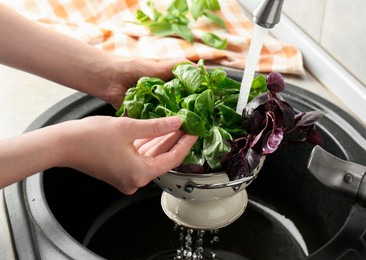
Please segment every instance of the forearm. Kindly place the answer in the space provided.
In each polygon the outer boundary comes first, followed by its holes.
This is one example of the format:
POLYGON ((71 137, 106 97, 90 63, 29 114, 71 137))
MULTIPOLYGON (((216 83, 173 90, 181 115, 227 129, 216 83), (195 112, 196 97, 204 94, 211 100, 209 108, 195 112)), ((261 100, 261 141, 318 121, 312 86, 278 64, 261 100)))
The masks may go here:
POLYGON ((29 176, 42 170, 47 169, 60 164, 62 156, 63 149, 66 144, 60 145, 64 142, 59 138, 62 138, 57 127, 51 126, 18 136, 6 139, 0 141, 0 188, 2 188, 17 181, 21 180, 29 176))
POLYGON ((110 87, 113 70, 110 66, 112 66, 116 57, 113 55, 82 42, 47 28, 34 22, 31 22, 0 4, 0 63, 43 77, 58 83, 90 94, 106 100, 110 99, 108 88, 110 87))
POLYGON ((92 116, 77 120, 72 120, 46 127, 15 137, 0 141, 0 188, 4 187, 38 172, 54 167, 69 167, 106 182, 127 194, 131 194, 157 177, 175 167, 181 163, 198 137, 183 134, 179 129, 181 125, 181 118, 173 117, 145 120, 138 120, 125 117, 92 116))

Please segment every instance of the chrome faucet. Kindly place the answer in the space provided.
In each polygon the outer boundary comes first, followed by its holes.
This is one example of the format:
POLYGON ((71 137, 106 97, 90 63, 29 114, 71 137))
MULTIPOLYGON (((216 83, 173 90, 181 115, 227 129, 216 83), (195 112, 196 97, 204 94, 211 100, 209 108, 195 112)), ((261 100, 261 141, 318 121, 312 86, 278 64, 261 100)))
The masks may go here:
POLYGON ((262 27, 269 29, 273 28, 277 23, 279 23, 284 0, 261 0, 256 8, 253 13, 254 16, 253 19, 255 23, 262 27))

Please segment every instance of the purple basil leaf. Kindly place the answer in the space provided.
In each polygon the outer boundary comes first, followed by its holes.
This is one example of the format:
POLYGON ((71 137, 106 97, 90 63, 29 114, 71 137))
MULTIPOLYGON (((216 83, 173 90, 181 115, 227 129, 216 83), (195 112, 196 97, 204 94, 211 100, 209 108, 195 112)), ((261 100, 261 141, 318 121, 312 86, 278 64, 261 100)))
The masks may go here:
POLYGON ((226 172, 229 178, 229 180, 235 180, 240 179, 246 177, 250 175, 250 171, 248 162, 243 152, 239 152, 232 156, 227 165, 226 172))
POLYGON ((318 145, 322 145, 324 144, 324 140, 320 132, 314 129, 311 129, 307 134, 306 138, 309 143, 318 145))
POLYGON ((275 101, 277 104, 282 113, 283 117, 282 118, 283 121, 280 123, 287 129, 291 129, 295 127, 295 113, 292 107, 286 102, 282 100, 276 99, 275 100, 275 101))
POLYGON ((236 145, 236 151, 240 151, 238 150, 244 147, 245 146, 246 146, 247 141, 248 137, 249 136, 244 136, 246 137, 241 137, 234 140, 234 141, 236 145))
POLYGON ((247 159, 250 171, 251 172, 259 165, 260 161, 260 157, 254 150, 250 149, 249 148, 246 154, 246 159, 247 159))
POLYGON ((256 135, 252 142, 250 146, 252 148, 256 146, 256 145, 259 141, 266 129, 265 127, 263 130, 262 128, 262 131, 256 135))
POLYGON ((300 113, 296 114, 295 118, 295 122, 301 121, 299 120, 301 119, 304 114, 305 116, 305 112, 298 112, 300 113))
POLYGON ((263 128, 255 137, 252 142, 250 146, 252 148, 254 148, 260 140, 263 135, 263 133, 266 133, 267 129, 268 127, 269 129, 269 123, 271 123, 271 125, 274 125, 275 122, 273 122, 273 116, 271 112, 267 112, 266 115, 266 120, 263 128), (272 122, 269 122, 270 121, 272 122))
POLYGON ((238 145, 236 141, 235 140, 227 139, 222 140, 229 146, 230 146, 231 150, 238 151, 238 145))
POLYGON ((267 86, 268 90, 272 93, 277 93, 282 92, 285 88, 285 82, 283 76, 279 73, 275 72, 271 72, 267 77, 267 86))
POLYGON ((260 126, 261 127, 263 123, 263 117, 262 117, 260 112, 256 110, 253 111, 253 112, 246 117, 244 124, 245 125, 244 127, 247 133, 253 135, 255 135, 258 134, 261 130, 260 126))
POLYGON ((225 169, 228 162, 231 158, 233 156, 233 152, 229 152, 225 153, 219 156, 219 161, 221 165, 222 165, 225 169))
POLYGON ((201 165, 195 164, 182 164, 173 170, 179 171, 177 172, 194 173, 201 174, 206 172, 205 168, 201 165))
POLYGON ((324 114, 324 112, 322 111, 312 111, 308 112, 302 113, 298 120, 296 125, 299 126, 309 126, 315 124, 324 114))
POLYGON ((248 103, 243 111, 243 116, 245 117, 249 115, 256 109, 260 106, 267 103, 269 99, 269 97, 267 93, 263 93, 261 94, 255 98, 250 102, 248 103))
POLYGON ((263 140, 262 148, 263 154, 270 154, 276 151, 277 149, 280 145, 284 135, 283 129, 279 127, 275 127, 272 131, 267 133, 263 140))

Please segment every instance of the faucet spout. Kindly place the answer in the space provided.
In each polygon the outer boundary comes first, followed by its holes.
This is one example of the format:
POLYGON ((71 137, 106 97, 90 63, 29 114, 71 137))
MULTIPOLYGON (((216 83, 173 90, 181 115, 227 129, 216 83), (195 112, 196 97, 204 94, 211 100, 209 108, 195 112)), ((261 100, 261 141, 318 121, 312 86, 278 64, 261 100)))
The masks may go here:
POLYGON ((253 13, 254 16, 253 19, 255 23, 262 27, 269 29, 273 28, 280 20, 283 4, 284 0, 261 0, 256 8, 253 13))

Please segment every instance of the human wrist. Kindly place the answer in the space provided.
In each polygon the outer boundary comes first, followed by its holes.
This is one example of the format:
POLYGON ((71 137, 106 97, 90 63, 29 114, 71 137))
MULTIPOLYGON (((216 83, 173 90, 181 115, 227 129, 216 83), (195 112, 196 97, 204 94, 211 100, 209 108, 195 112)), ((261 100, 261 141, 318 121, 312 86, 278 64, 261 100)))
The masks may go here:
POLYGON ((123 98, 128 88, 132 86, 136 82, 131 82, 131 86, 129 82, 130 73, 129 68, 130 64, 128 59, 125 59, 114 55, 110 55, 108 59, 105 60, 106 63, 105 68, 106 85, 101 89, 100 98, 110 104, 117 109, 120 106, 122 98, 123 98))
POLYGON ((75 159, 79 157, 78 150, 76 149, 80 146, 79 144, 82 139, 83 135, 83 127, 79 126, 79 120, 72 120, 66 122, 60 123, 50 127, 53 128, 50 143, 53 147, 52 152, 54 156, 52 161, 53 163, 53 167, 68 167, 73 168, 76 162, 75 159))

